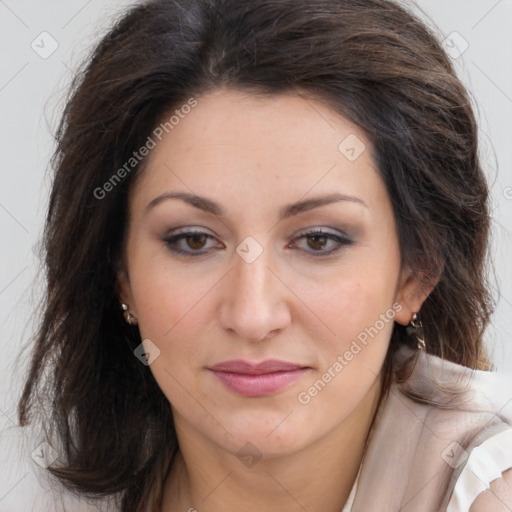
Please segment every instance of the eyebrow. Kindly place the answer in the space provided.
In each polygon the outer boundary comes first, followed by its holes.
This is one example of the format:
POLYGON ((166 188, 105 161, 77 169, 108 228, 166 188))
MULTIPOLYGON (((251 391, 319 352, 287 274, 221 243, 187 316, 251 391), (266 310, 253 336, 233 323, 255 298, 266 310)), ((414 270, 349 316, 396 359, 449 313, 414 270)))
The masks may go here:
MULTIPOLYGON (((304 200, 286 205, 280 209, 279 218, 281 220, 319 207, 337 202, 345 201, 358 204, 367 207, 366 203, 361 199, 355 196, 338 193, 334 193, 326 195, 320 196, 304 200)), ((194 207, 211 214, 218 216, 226 216, 225 210, 217 203, 212 200, 202 196, 184 192, 167 192, 158 196, 149 202, 145 209, 146 213, 157 205, 165 200, 172 199, 179 199, 194 207)))

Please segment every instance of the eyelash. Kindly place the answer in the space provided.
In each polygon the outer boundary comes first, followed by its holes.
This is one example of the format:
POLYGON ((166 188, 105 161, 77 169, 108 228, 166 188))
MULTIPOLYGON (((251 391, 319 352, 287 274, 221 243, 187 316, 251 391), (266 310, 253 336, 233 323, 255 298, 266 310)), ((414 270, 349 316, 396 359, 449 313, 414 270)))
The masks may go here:
MULTIPOLYGON (((318 229, 313 229, 298 236, 293 240, 317 236, 321 236, 329 240, 337 242, 339 246, 328 251, 306 251, 310 256, 317 257, 327 257, 342 250, 345 246, 349 246, 353 244, 353 240, 345 236, 338 235, 318 229)), ((181 240, 186 239, 194 235, 205 235, 212 240, 214 238, 210 235, 202 231, 188 231, 168 237, 162 240, 170 251, 188 257, 197 257, 207 254, 207 251, 200 252, 186 251, 172 246, 181 240)))

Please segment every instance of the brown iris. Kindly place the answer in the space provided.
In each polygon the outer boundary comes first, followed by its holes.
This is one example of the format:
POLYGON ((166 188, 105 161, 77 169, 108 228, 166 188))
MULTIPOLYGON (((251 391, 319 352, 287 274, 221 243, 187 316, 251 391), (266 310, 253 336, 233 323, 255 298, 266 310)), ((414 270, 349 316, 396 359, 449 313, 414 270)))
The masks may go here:
POLYGON ((322 249, 325 245, 327 238, 325 235, 318 234, 314 234, 312 235, 308 235, 308 244, 310 248, 317 250, 322 249))
POLYGON ((208 236, 202 233, 195 233, 191 235, 186 237, 187 245, 192 249, 201 249, 203 248, 205 244, 208 236))

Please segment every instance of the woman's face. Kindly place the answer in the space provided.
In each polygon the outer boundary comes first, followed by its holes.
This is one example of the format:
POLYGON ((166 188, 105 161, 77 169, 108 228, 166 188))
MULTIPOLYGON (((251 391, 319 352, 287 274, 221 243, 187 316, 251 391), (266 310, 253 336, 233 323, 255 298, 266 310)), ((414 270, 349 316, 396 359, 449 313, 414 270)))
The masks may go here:
POLYGON ((264 456, 277 456, 302 449, 357 416, 361 404, 377 394, 380 373, 395 320, 406 325, 422 303, 415 278, 402 265, 390 198, 372 160, 370 143, 361 130, 318 101, 291 94, 260 98, 232 90, 221 89, 190 102, 167 129, 147 157, 146 169, 131 193, 124 270, 119 273, 119 295, 137 318, 152 373, 171 404, 178 432, 191 432, 234 454, 250 441, 264 456), (276 359, 289 365, 256 367, 260 362, 276 359))

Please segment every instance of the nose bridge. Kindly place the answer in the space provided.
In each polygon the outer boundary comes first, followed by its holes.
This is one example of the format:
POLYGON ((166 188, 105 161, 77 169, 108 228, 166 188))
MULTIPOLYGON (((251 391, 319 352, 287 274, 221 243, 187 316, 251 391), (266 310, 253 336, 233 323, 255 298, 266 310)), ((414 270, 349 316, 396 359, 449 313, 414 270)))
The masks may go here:
POLYGON ((259 341, 270 332, 284 327, 289 319, 285 301, 285 290, 283 286, 268 267, 272 265, 269 251, 263 250, 254 258, 245 256, 256 249, 249 241, 247 246, 242 242, 237 249, 237 254, 233 254, 234 266, 230 275, 222 307, 222 322, 224 327, 236 331, 239 337, 259 341), (245 254, 242 249, 246 249, 245 254))
POLYGON ((269 263, 268 251, 264 251, 252 261, 244 259, 244 257, 237 254, 234 259, 235 261, 235 267, 232 273, 232 294, 233 306, 243 313, 246 308, 255 312, 255 307, 261 313, 271 299, 272 294, 270 289, 273 276, 267 267, 269 263))

